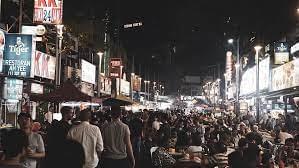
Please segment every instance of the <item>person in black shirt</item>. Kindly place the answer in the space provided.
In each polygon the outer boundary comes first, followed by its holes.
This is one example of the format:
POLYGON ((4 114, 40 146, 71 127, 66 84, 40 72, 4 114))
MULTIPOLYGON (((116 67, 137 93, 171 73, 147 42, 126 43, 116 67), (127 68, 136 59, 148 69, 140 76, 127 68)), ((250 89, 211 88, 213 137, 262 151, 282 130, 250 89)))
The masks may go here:
POLYGON ((135 154, 135 156, 138 156, 140 154, 141 146, 141 141, 143 134, 143 122, 140 114, 135 114, 135 116, 130 123, 131 136, 132 138, 133 150, 135 154))

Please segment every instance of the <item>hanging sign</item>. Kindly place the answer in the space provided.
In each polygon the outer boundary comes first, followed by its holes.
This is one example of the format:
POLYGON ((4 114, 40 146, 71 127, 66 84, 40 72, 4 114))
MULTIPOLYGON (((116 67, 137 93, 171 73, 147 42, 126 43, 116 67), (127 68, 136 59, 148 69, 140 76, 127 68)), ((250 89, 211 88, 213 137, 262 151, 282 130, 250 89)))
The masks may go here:
POLYGON ((63 0, 35 0, 34 3, 33 22, 37 23, 50 24, 62 24, 63 8, 63 0))

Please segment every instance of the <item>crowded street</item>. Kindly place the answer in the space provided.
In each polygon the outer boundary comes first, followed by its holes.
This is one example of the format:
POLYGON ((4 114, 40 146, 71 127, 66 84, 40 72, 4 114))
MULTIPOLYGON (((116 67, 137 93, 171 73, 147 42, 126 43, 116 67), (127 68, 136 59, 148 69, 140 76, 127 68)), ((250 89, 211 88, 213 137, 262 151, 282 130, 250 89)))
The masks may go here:
POLYGON ((189 1, 103 0, 0 0, 0 168, 299 168, 299 0, 280 1, 266 0, 189 1))

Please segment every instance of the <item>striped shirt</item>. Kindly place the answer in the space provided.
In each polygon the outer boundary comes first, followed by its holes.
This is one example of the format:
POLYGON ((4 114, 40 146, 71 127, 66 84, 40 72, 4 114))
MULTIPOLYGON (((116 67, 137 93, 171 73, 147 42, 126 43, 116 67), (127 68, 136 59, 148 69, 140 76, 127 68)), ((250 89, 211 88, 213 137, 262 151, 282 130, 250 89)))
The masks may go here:
POLYGON ((219 153, 212 156, 213 157, 208 158, 209 165, 214 166, 218 166, 219 168, 223 168, 228 167, 228 157, 226 153, 219 153))

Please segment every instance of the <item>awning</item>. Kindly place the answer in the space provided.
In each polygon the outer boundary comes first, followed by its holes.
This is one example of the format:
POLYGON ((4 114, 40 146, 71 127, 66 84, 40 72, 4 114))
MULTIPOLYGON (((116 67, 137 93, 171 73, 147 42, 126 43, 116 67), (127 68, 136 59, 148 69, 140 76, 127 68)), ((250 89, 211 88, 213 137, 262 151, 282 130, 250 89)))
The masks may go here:
POLYGON ((103 106, 125 106, 134 104, 134 100, 133 102, 130 98, 123 96, 118 96, 114 98, 109 98, 103 101, 103 106))
POLYGON ((57 103, 71 101, 86 102, 90 102, 92 101, 92 97, 84 93, 83 93, 77 88, 69 81, 68 81, 64 83, 60 86, 60 87, 49 93, 40 95, 32 95, 30 96, 30 100, 35 101, 40 101, 53 102, 57 103))

